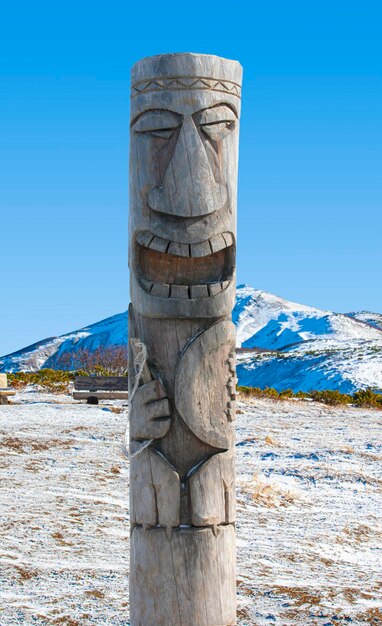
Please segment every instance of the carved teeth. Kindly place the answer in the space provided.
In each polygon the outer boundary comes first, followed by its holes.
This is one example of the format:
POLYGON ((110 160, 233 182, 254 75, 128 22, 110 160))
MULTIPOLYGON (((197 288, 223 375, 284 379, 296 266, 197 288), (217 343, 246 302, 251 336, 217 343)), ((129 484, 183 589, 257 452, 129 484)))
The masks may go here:
POLYGON ((171 539, 173 530, 171 526, 166 526, 165 530, 166 536, 169 542, 171 539))
POLYGON ((191 299, 195 299, 204 298, 209 296, 208 286, 206 285, 193 285, 191 286, 190 287, 190 295, 191 299))
POLYGON ((231 422, 235 421, 235 417, 236 417, 235 413, 235 409, 233 408, 231 408, 226 411, 227 419, 227 421, 231 422))
POLYGON ((226 248, 227 246, 226 242, 222 234, 220 234, 215 237, 211 239, 210 240, 211 251, 214 253, 226 248))
POLYGON ((146 231, 142 232, 139 232, 136 239, 137 239, 138 243, 145 247, 149 247, 150 242, 151 242, 154 237, 150 232, 146 231))
POLYGON ((217 524, 213 524, 212 529, 212 531, 215 537, 217 537, 220 532, 220 529, 217 524))
POLYGON ((192 243, 190 247, 191 251, 191 256, 194 257, 202 257, 207 256, 211 254, 211 248, 208 240, 200 243, 193 244, 192 243))
POLYGON ((234 383, 235 382, 230 382, 225 386, 227 386, 229 394, 232 396, 232 394, 235 398, 236 394, 236 387, 234 383))
POLYGON ((221 283, 214 283, 208 285, 210 295, 213 296, 220 292, 221 292, 222 288, 221 283))
POLYGON ((185 244, 174 242, 170 242, 170 245, 168 246, 167 253, 170 254, 177 256, 181 256, 188 257, 190 256, 190 248, 189 244, 185 244))
POLYGON ((226 243, 227 247, 231 246, 234 242, 234 241, 232 233, 228 232, 224 232, 226 233, 222 233, 222 235, 226 243))
POLYGON ((149 245, 149 248, 155 250, 162 252, 166 252, 170 242, 167 240, 163 239, 160 237, 155 236, 152 240, 149 245))
POLYGON ((153 283, 152 282, 142 278, 140 279, 143 286, 147 292, 150 292, 152 287, 153 287, 153 283))
POLYGON ((168 298, 170 294, 170 285, 165 283, 154 283, 153 285, 150 293, 153 295, 160 297, 168 298))
POLYGON ((189 290, 188 286, 182 285, 172 285, 171 288, 170 293, 170 297, 173 298, 188 299, 189 297, 189 290))
POLYGON ((208 256, 213 253, 217 252, 233 245, 234 239, 232 233, 228 232, 223 233, 201 242, 189 244, 176 242, 154 235, 148 231, 142 231, 137 234, 136 241, 142 246, 154 250, 176 256, 187 257, 201 257, 208 256))
POLYGON ((230 281, 225 281, 216 283, 197 285, 172 285, 165 283, 154 283, 141 277, 139 282, 145 291, 156 297, 182 299, 197 299, 205 298, 216 295, 226 288, 230 283, 230 281))

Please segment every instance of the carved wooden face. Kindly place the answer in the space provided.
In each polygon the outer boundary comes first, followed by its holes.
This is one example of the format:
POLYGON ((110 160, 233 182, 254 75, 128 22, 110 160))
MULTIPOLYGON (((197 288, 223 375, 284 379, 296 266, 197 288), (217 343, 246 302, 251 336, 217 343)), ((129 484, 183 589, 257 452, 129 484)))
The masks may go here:
POLYGON ((135 303, 142 314, 157 317, 212 317, 228 314, 233 306, 235 290, 236 204, 239 100, 238 96, 204 88, 149 91, 132 99, 130 170, 130 250, 131 284, 135 303))

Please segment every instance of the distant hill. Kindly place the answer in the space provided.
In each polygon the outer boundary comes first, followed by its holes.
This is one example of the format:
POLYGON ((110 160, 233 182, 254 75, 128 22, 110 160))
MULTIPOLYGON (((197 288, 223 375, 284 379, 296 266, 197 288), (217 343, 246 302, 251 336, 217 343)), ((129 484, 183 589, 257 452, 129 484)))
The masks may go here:
POLYGON ((378 313, 374 313, 367 311, 362 311, 360 312, 353 312, 348 314, 348 316, 359 321, 363 322, 382 330, 382 314, 378 313))
MULTIPOLYGON (((366 320, 365 313, 339 314, 288 301, 268 293, 245 286, 239 286, 237 293, 237 302, 232 316, 237 326, 238 343, 243 347, 277 351, 270 353, 239 354, 237 371, 240 384, 261 387, 272 386, 279 390, 290 388, 296 391, 335 389, 345 393, 351 393, 360 388, 370 387, 382 389, 382 329, 366 320)), ((369 313, 367 320, 379 321, 382 315, 369 313)))
MULTIPOLYGON (((314 389, 336 389, 349 394, 357 389, 367 387, 382 388, 382 314, 362 311, 358 313, 340 314, 295 303, 242 284, 237 290, 237 299, 233 314, 233 320, 237 327, 237 345, 247 350, 238 353, 238 375, 240 384, 261 387, 272 386, 280 390, 287 388, 306 391, 314 389)), ((33 371, 45 367, 55 368, 64 354, 73 353, 84 348, 90 351, 102 346, 127 345, 127 312, 116 315, 81 329, 58 337, 52 337, 0 358, 0 371, 13 372, 23 370, 33 371)))
POLYGON ((0 358, 0 372, 34 371, 44 368, 56 368, 60 361, 62 356, 68 352, 73 354, 81 349, 92 351, 100 347, 127 345, 127 312, 118 314, 96 323, 58 337, 53 337, 43 340, 0 358))

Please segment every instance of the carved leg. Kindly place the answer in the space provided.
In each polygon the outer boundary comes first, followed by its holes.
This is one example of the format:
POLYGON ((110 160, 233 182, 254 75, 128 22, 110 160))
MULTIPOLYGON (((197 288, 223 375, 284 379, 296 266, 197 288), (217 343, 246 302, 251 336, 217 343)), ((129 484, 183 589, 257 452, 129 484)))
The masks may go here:
POLYGON ((167 535, 171 536, 171 529, 180 525, 180 483, 178 475, 167 461, 154 450, 147 448, 131 459, 131 479, 130 500, 131 524, 141 526, 145 529, 159 525, 165 528, 167 535))
POLYGON ((235 479, 234 458, 232 450, 214 456, 202 465, 197 472, 190 477, 190 491, 192 518, 192 524, 195 526, 213 526, 215 534, 219 525, 231 523, 235 522, 235 479))

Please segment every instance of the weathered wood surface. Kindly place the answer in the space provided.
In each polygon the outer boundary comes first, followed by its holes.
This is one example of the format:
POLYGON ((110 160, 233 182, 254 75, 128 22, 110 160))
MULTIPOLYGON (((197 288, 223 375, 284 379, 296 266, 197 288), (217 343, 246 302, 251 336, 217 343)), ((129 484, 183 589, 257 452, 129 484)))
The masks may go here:
POLYGON ((3 373, 0 373, 0 389, 6 389, 8 385, 7 380, 7 375, 3 373))
POLYGON ((181 528, 174 530, 170 542, 163 528, 157 528, 147 531, 139 527, 134 528, 131 540, 130 585, 132 597, 130 617, 132 626, 230 626, 236 624, 236 603, 231 601, 236 596, 235 529, 232 525, 221 526, 216 537, 209 528, 194 529, 190 528, 181 528))
POLYGON ((130 489, 131 549, 131 576, 130 599, 132 626, 227 626, 236 623, 234 422, 235 416, 235 337, 231 314, 235 298, 236 214, 237 159, 241 85, 241 66, 236 62, 208 55, 176 54, 148 58, 136 64, 132 71, 130 176, 129 252, 131 303, 129 311, 129 387, 136 390, 130 399, 131 473, 130 489), (147 352, 147 361, 141 373, 139 369, 143 344, 147 352))
POLYGON ((128 376, 76 376, 74 380, 74 384, 73 399, 80 400, 86 400, 92 397, 99 399, 128 399, 128 376))
POLYGON ((128 391, 128 376, 76 376, 74 380, 74 389, 80 391, 128 391))
POLYGON ((128 399, 128 391, 73 391, 73 399, 78 400, 85 400, 90 397, 94 397, 98 399, 106 399, 110 400, 119 399, 128 399))

